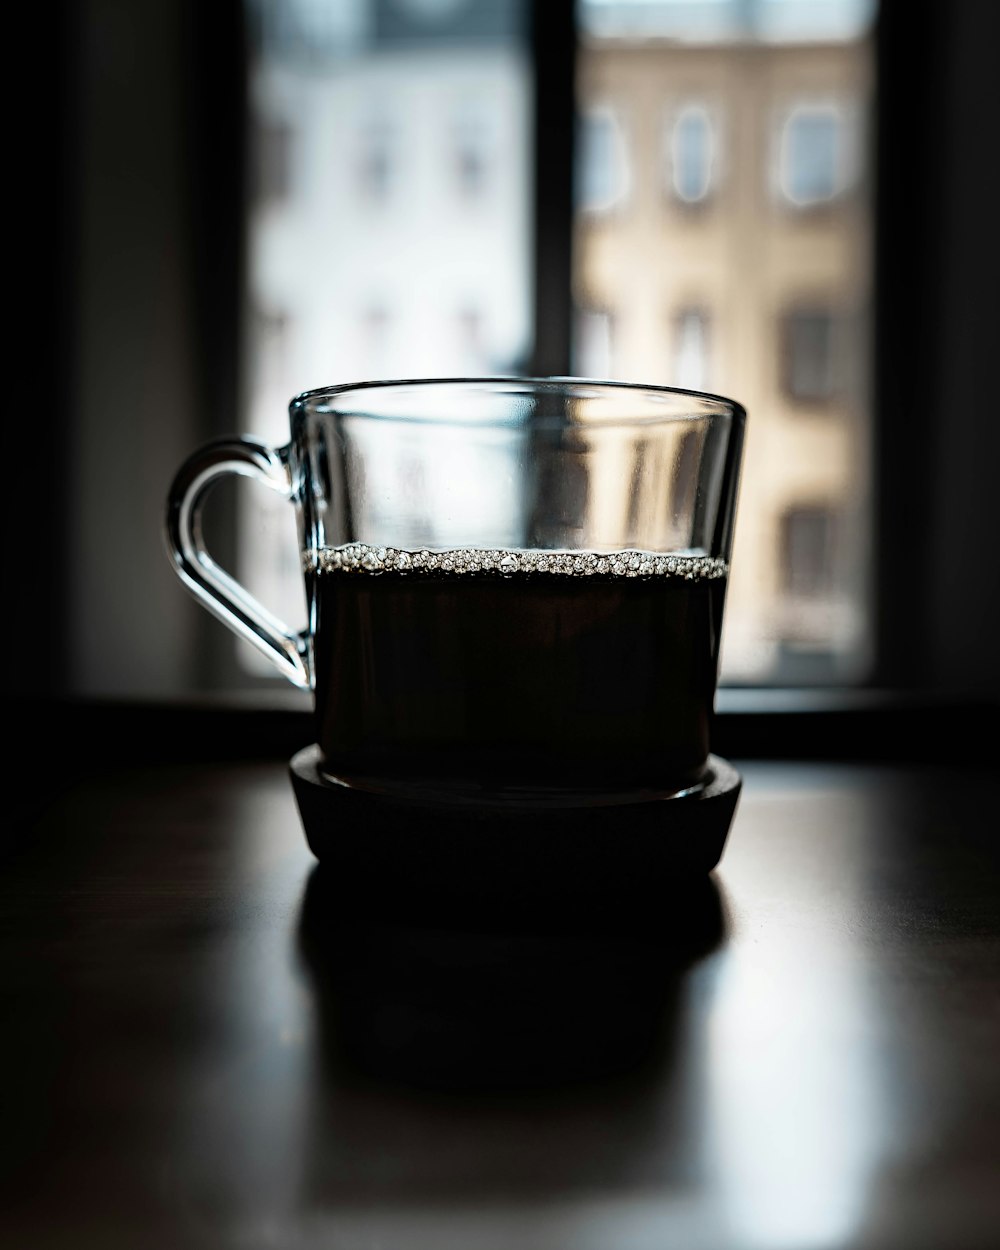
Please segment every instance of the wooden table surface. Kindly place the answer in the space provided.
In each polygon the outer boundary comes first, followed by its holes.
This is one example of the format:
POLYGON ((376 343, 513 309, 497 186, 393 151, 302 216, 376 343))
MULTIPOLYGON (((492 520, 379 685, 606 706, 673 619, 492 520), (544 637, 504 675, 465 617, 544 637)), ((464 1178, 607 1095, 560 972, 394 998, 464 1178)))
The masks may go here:
POLYGON ((129 768, 81 781, 46 804, 1 873, 4 1187, 0 1242, 15 1247, 418 1248, 422 1250, 890 1247, 953 1250, 1000 1245, 1000 883, 994 779, 983 772, 852 765, 751 764, 728 850, 713 879, 662 914, 615 925, 517 932, 443 930, 346 906, 340 883, 324 881, 305 847, 283 765, 257 762, 129 768))

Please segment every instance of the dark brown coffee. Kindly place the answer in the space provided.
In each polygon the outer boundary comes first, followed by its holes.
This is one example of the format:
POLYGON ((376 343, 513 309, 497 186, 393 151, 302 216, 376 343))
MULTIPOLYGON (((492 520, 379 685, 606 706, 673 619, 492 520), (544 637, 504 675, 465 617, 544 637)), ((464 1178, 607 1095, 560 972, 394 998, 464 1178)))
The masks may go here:
POLYGON ((306 567, 313 607, 318 738, 328 773, 351 782, 419 782, 429 787, 501 793, 522 790, 615 791, 641 789, 672 791, 696 782, 707 759, 726 577, 723 561, 690 557, 657 557, 647 553, 405 552, 356 545, 310 553, 306 567))

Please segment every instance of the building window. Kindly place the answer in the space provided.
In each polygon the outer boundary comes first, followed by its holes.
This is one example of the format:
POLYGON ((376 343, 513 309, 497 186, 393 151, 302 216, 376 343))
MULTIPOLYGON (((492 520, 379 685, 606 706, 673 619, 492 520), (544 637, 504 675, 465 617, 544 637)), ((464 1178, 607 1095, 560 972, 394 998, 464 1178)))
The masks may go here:
POLYGON ((487 189, 491 169, 494 163, 495 138, 493 121, 484 108, 466 102, 458 114, 454 126, 454 153, 456 182, 460 193, 467 199, 479 198, 487 189))
POLYGON ((576 324, 574 338, 574 372, 579 376, 600 379, 612 377, 612 356, 613 318, 609 310, 582 308, 575 312, 576 324))
POLYGON ((822 505, 795 506, 784 513, 780 525, 783 589, 789 596, 805 599, 830 599, 834 596, 838 516, 832 508, 822 505))
POLYGON ((457 339, 456 358, 464 369, 470 372, 480 371, 488 368, 488 352, 485 341, 483 313, 477 305, 467 304, 458 310, 456 319, 457 339))
POLYGON ((677 316, 674 323, 672 382, 677 386, 693 390, 707 390, 709 386, 709 316, 703 308, 685 308, 677 316))
POLYGON ((800 403, 826 403, 839 392, 838 346, 838 330, 836 318, 829 309, 799 309, 786 314, 783 323, 783 389, 788 398, 800 403))
POLYGON ((627 197, 629 176, 625 139, 615 114, 608 107, 596 107, 585 112, 580 119, 576 193, 578 210, 591 213, 605 212, 617 206, 627 197))
POLYGON ((668 160, 670 189, 674 197, 682 203, 693 206, 703 203, 709 196, 712 188, 714 172, 715 143, 711 121, 707 110, 699 105, 687 105, 676 114, 669 129, 668 160))
POLYGON ((384 201, 390 196, 397 171, 397 138, 395 126, 387 116, 377 114, 369 117, 361 132, 358 177, 358 183, 364 195, 372 201, 384 201))
POLYGON ((284 201, 291 191, 291 165, 292 127, 285 122, 273 119, 262 119, 258 125, 252 165, 254 184, 252 189, 256 202, 262 207, 284 201))
POLYGON ((781 130, 778 165, 779 190, 787 202, 799 208, 809 208, 832 200, 843 191, 847 175, 843 115, 835 105, 797 105, 788 115, 781 130))
POLYGON ((382 303, 373 303, 365 309, 360 319, 362 343, 362 353, 368 376, 375 378, 385 374, 391 346, 392 319, 389 309, 382 303))
POLYGON ((288 388, 289 317, 283 309, 258 307, 253 309, 250 328, 251 348, 250 358, 254 367, 254 385, 269 396, 277 392, 283 394, 288 388))

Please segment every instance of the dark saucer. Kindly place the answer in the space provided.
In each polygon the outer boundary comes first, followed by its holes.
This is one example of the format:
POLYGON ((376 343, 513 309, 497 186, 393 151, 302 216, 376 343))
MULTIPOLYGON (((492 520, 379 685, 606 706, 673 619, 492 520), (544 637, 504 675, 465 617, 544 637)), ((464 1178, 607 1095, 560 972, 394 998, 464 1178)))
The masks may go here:
POLYGON ((474 797, 415 790, 391 792, 360 787, 328 778, 320 770, 320 750, 315 744, 297 753, 290 762, 291 779, 308 843, 316 857, 356 890, 366 904, 422 912, 431 907, 436 918, 459 910, 474 915, 501 907, 505 916, 524 909, 633 907, 657 899, 710 872, 720 860, 742 786, 739 773, 724 759, 711 755, 702 785, 672 797, 644 791, 622 800, 582 800, 574 795, 474 797))

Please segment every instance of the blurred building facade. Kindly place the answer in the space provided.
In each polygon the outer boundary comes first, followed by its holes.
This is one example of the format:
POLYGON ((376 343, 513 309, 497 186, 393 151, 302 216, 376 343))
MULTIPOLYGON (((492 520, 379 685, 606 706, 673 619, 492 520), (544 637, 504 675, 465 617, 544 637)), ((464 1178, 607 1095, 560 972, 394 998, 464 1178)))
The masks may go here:
MULTIPOLYGON (((435 3, 427 0, 257 0, 251 87, 251 164, 246 308, 245 409, 251 430, 274 444, 287 440, 287 405, 294 394, 313 387, 382 378, 509 374, 523 371, 531 335, 531 156, 530 71, 521 0, 435 3)), ((286 505, 283 500, 253 497, 240 517, 241 576, 288 621, 302 619, 302 580, 286 505)), ((267 662, 245 647, 241 653, 247 669, 269 676, 267 662)), ((407 465, 386 464, 386 473, 406 477, 407 465)))
POLYGON ((804 43, 725 38, 692 44, 664 37, 591 38, 581 52, 578 85, 581 119, 575 256, 577 372, 658 382, 733 395, 746 405, 750 418, 726 629, 724 672, 731 679, 826 680, 862 673, 867 656, 869 424, 867 392, 871 247, 865 151, 870 77, 868 45, 857 38, 804 43))

